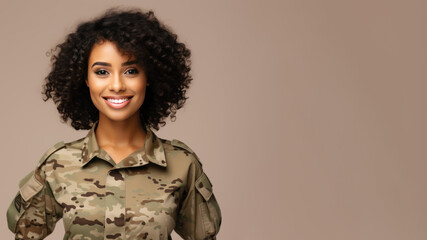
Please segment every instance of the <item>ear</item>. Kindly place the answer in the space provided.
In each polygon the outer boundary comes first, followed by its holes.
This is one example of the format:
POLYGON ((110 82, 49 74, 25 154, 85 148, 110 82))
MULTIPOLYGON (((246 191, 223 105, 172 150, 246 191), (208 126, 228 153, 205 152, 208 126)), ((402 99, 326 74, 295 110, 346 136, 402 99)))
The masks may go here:
POLYGON ((88 81, 86 77, 85 82, 88 87, 89 87, 88 81))

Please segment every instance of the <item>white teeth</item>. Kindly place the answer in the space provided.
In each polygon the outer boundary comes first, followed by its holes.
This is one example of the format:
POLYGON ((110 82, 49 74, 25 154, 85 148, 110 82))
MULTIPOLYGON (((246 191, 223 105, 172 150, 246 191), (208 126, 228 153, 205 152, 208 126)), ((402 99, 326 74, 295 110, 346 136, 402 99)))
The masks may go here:
POLYGON ((128 98, 123 98, 125 99, 108 99, 106 100, 112 103, 119 104, 120 104, 129 100, 128 98))

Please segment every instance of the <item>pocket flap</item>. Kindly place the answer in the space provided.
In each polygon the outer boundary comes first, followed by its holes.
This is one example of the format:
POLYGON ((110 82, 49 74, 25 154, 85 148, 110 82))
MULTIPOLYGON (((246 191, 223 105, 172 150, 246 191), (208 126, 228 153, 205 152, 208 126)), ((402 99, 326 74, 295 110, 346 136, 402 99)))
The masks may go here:
POLYGON ((42 190, 43 186, 43 184, 41 183, 36 179, 34 173, 28 180, 28 181, 23 184, 20 188, 20 193, 24 201, 27 201, 33 197, 39 192, 42 190))
POLYGON ((196 188, 206 201, 208 201, 212 195, 212 185, 206 174, 203 171, 202 174, 197 180, 196 183, 196 188))

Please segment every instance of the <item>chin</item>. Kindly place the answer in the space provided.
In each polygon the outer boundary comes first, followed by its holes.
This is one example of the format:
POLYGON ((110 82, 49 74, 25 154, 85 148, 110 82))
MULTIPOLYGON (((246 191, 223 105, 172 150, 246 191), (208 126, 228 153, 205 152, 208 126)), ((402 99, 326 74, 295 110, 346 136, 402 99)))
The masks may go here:
POLYGON ((136 115, 140 114, 137 112, 132 113, 128 113, 121 111, 116 112, 112 111, 108 111, 107 113, 103 112, 105 113, 100 112, 100 118, 103 118, 112 121, 116 121, 116 122, 120 121, 124 121, 129 120, 136 117, 140 117, 136 115))

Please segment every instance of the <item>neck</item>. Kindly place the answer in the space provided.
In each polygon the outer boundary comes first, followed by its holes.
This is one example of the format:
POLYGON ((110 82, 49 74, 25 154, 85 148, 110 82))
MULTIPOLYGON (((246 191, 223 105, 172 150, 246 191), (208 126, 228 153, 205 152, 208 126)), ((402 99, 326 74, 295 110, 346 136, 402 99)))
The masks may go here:
POLYGON ((139 114, 137 114, 133 117, 124 121, 115 121, 100 115, 98 125, 95 133, 98 144, 101 147, 117 147, 117 148, 133 146, 141 147, 144 145, 146 133, 143 127, 140 122, 139 114))

